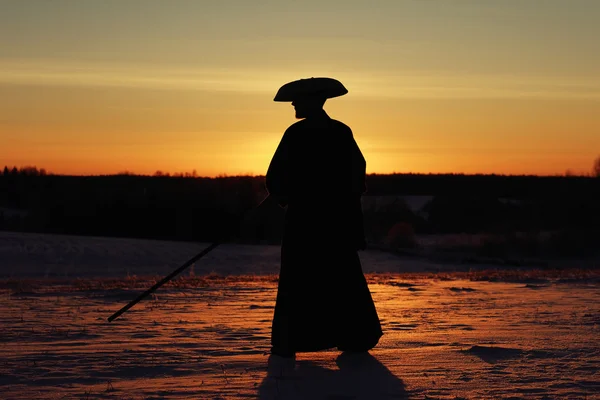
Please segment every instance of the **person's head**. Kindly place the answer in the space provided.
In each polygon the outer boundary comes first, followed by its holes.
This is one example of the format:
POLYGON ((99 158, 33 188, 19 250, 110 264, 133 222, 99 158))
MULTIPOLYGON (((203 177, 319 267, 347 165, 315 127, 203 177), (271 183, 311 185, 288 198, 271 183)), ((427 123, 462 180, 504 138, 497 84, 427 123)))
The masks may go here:
POLYGON ((300 119, 309 117, 316 114, 323 110, 326 99, 324 96, 311 95, 309 96, 302 96, 297 98, 292 102, 292 106, 294 106, 296 118, 300 119))

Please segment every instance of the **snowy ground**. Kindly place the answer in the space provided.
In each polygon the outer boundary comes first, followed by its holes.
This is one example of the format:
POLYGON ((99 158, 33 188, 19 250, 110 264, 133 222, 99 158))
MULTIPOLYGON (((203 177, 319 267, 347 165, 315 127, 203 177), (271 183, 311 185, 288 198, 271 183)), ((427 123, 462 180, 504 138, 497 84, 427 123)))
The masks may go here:
POLYGON ((172 284, 163 288, 110 324, 106 319, 153 282, 202 249, 203 245, 137 240, 0 233, 0 399, 320 399, 600 399, 600 284, 596 276, 586 279, 581 271, 545 279, 540 272, 501 272, 461 273, 466 267, 437 264, 376 252, 360 253, 385 334, 370 356, 347 356, 335 351, 301 354, 292 362, 268 356, 270 323, 275 299, 279 248, 271 246, 224 246, 218 248, 172 284))

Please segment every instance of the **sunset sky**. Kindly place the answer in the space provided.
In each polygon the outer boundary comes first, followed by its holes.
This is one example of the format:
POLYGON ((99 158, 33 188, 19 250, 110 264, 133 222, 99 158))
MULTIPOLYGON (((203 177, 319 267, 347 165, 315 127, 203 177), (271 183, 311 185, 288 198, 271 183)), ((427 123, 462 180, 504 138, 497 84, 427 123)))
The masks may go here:
POLYGON ((291 104, 272 102, 278 87, 289 81, 316 75, 338 78, 349 90, 348 95, 327 101, 325 108, 331 116, 350 125, 367 161, 368 173, 412 172, 427 173, 453 172, 458 173, 537 174, 589 173, 600 149, 600 0, 303 0, 219 0, 124 0, 70 1, 0 0, 0 165, 36 165, 59 174, 108 174, 126 170, 148 175, 157 170, 175 172, 196 170, 201 175, 264 174, 284 130, 296 121, 291 104))

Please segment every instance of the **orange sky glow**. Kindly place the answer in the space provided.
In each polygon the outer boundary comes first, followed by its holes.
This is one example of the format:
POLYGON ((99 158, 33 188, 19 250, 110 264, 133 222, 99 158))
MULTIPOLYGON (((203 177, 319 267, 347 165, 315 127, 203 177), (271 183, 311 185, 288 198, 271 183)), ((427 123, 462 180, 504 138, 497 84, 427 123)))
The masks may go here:
POLYGON ((213 2, 130 0, 98 2, 60 1, 56 3, 33 1, 4 3, 0 15, 0 165, 34 165, 61 174, 109 174, 127 170, 141 174, 196 171, 201 176, 248 174, 263 175, 284 130, 295 121, 291 105, 271 101, 278 88, 288 81, 313 76, 330 76, 341 80, 350 92, 325 104, 329 115, 350 125, 367 161, 368 173, 481 173, 553 175, 566 173, 587 174, 600 153, 600 29, 600 3, 591 0, 555 1, 518 1, 486 2, 466 0, 454 2, 380 1, 375 8, 369 1, 302 2, 280 1, 247 2, 240 0, 213 2))

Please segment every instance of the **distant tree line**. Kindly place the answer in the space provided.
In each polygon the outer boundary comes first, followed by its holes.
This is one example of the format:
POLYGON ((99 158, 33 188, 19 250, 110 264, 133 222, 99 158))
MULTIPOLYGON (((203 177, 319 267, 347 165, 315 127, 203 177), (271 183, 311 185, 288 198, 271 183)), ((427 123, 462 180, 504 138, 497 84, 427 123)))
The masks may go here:
POLYGON ((592 176, 600 178, 600 156, 595 160, 594 165, 592 171, 592 176))
POLYGON ((0 177, 0 207, 27 211, 27 217, 8 217, 0 210, 0 229, 88 235, 137 237, 184 240, 211 240, 226 234, 226 231, 243 212, 257 204, 257 198, 263 190, 259 181, 250 177, 214 178, 195 178, 149 177, 129 175, 99 176, 89 177, 49 175, 9 175, 0 177))
MULTIPOLYGON (((260 220, 238 231, 237 222, 245 212, 258 204, 266 194, 263 176, 222 176, 214 178, 198 177, 191 173, 174 176, 156 172, 153 176, 142 176, 127 172, 103 176, 78 176, 54 175, 36 167, 6 168, 0 176, 0 230, 43 232, 88 235, 134 237, 179 240, 209 241, 234 233, 239 240, 277 242, 281 235, 283 211, 275 206, 262 207, 260 220)), ((434 197, 421 213, 416 213, 401 203, 379 210, 365 211, 365 225, 368 235, 375 240, 384 236, 395 225, 401 222, 411 226, 416 233, 494 232, 519 230, 584 229, 592 230, 600 228, 600 180, 591 177, 573 176, 540 177, 528 176, 439 174, 372 174, 367 177, 368 196, 400 195, 425 195, 434 197)), ((323 199, 323 207, 333 207, 329 199, 323 199)))
POLYGON ((17 175, 26 176, 43 176, 47 175, 47 171, 43 168, 39 169, 35 166, 23 166, 18 168, 14 165, 11 169, 7 166, 4 166, 3 172, 3 176, 19 176, 17 175))
MULTIPOLYGON (((19 167, 15 166, 10 167, 5 165, 2 171, 2 175, 7 176, 25 175, 28 176, 35 176, 56 175, 48 172, 43 168, 38 169, 37 166, 23 166, 19 167)), ((172 173, 158 170, 151 176, 162 177, 200 177, 195 169, 190 172, 178 172, 172 173)), ((126 170, 113 174, 120 176, 145 176, 126 170)))

